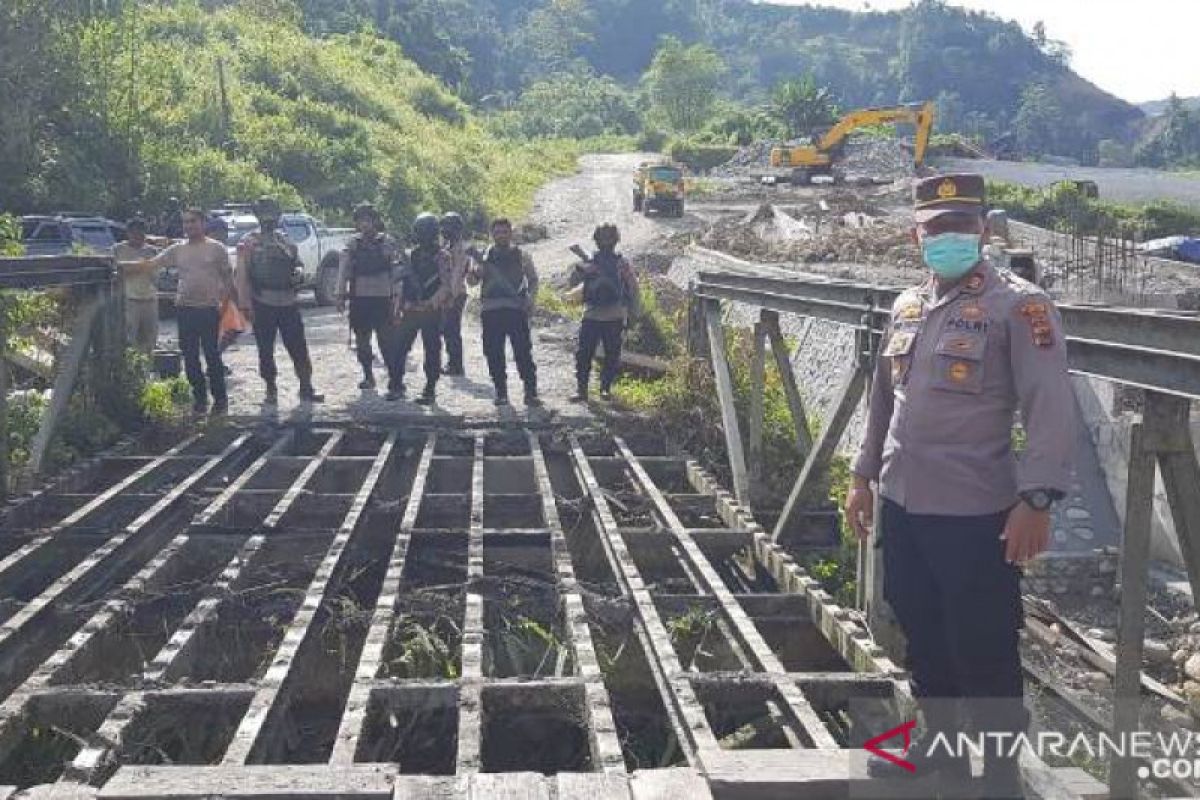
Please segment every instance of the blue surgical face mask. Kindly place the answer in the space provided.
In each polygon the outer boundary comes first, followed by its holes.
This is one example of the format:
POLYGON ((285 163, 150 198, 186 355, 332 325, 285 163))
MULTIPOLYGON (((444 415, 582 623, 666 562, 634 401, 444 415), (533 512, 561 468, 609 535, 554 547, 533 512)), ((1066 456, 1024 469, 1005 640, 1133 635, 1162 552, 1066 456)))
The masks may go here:
POLYGON ((981 234, 948 232, 924 237, 921 242, 923 260, 930 269, 940 277, 948 279, 955 279, 961 277, 971 270, 980 260, 981 234))

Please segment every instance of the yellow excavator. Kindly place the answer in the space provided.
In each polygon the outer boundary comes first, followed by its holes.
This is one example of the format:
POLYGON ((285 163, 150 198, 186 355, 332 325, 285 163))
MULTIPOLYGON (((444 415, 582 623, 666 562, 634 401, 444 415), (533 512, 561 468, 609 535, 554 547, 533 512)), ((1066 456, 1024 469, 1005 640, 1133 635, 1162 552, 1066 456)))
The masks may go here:
POLYGON ((927 102, 892 107, 860 109, 849 112, 820 137, 814 137, 814 144, 774 147, 770 154, 770 165, 776 169, 791 169, 785 179, 796 185, 808 185, 814 175, 830 175, 837 184, 843 177, 835 165, 842 157, 847 138, 855 130, 866 126, 895 123, 908 123, 914 125, 916 130, 914 161, 917 168, 922 165, 931 134, 934 118, 934 103, 927 102))

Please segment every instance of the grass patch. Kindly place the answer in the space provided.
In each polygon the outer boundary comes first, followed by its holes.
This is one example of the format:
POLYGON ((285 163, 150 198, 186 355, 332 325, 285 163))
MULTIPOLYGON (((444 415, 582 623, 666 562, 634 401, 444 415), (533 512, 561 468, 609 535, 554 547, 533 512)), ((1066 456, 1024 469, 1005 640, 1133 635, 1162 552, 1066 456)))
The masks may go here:
POLYGON ((1044 188, 1032 188, 1006 182, 990 181, 988 185, 989 202, 992 206, 1005 209, 1012 218, 1045 228, 1063 231, 1076 231, 1084 235, 1092 235, 1100 232, 1125 238, 1147 240, 1175 235, 1200 232, 1200 210, 1174 202, 1161 200, 1143 204, 1124 204, 1087 197, 1072 183, 1060 183, 1044 188))

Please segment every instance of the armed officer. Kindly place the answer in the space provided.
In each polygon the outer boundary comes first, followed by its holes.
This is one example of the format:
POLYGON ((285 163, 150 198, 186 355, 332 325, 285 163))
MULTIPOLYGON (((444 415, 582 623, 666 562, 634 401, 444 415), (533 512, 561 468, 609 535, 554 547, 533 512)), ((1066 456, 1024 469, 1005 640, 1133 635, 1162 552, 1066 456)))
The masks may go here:
POLYGON ((629 262, 616 249, 620 236, 618 228, 612 224, 604 224, 595 229, 593 237, 597 250, 590 258, 577 264, 569 279, 569 286, 581 290, 585 309, 580 328, 576 356, 577 393, 570 402, 587 402, 592 366, 598 345, 603 344, 604 358, 600 376, 601 399, 611 399, 611 388, 619 372, 623 334, 630 314, 638 311, 640 299, 636 276, 629 262))
MULTIPOLYGON (((451 301, 452 270, 449 255, 440 247, 440 227, 438 218, 431 213, 421 213, 413 222, 413 235, 416 245, 410 252, 402 283, 402 294, 397 303, 396 313, 400 320, 398 332, 397 357, 399 369, 403 369, 416 338, 420 333, 424 354, 424 369, 426 381, 423 392, 415 401, 422 405, 433 405, 436 386, 442 370, 441 357, 441 345, 443 313, 451 301)), ((402 383, 399 388, 402 395, 405 389, 402 383)))
POLYGON ((536 407, 543 405, 538 396, 536 367, 533 359, 530 321, 538 286, 538 276, 531 256, 512 243, 513 228, 509 220, 500 218, 493 221, 491 228, 493 243, 481 260, 468 271, 467 282, 471 285, 481 285, 481 314, 483 349, 495 390, 495 405, 503 407, 509 404, 506 350, 506 342, 511 342, 514 359, 524 387, 524 401, 527 406, 536 407))
MULTIPOLYGON (((985 183, 979 175, 948 175, 923 180, 915 186, 916 224, 914 235, 931 274, 922 285, 904 292, 895 302, 874 375, 865 437, 856 461, 845 513, 863 540, 873 524, 873 481, 882 496, 883 591, 905 635, 914 692, 925 719, 926 746, 941 732, 953 742, 968 715, 980 733, 1023 733, 1028 725, 1017 636, 1023 621, 1019 583, 1021 565, 1038 556, 1049 545, 1050 507, 1068 488, 1075 409, 1059 312, 1041 289, 1007 272, 1000 273, 981 257, 985 204, 985 183), (1028 438, 1024 451, 1014 458, 1012 430, 1018 409, 1028 438)), ((1018 767, 1009 749, 990 748, 985 756, 984 797, 1023 797, 1018 767)), ((906 759, 916 765, 916 774, 955 780, 969 775, 969 761, 942 748, 914 745, 906 759)), ((867 766, 874 777, 910 774, 875 756, 867 766)))
POLYGON ((297 248, 278 227, 282 209, 274 198, 262 197, 255 204, 254 211, 259 223, 259 230, 247 234, 238 245, 236 281, 240 311, 252 324, 259 360, 259 373, 265 384, 265 402, 272 405, 278 403, 277 370, 274 352, 277 332, 291 359, 300 385, 299 396, 304 402, 320 402, 324 397, 315 392, 312 380, 313 370, 297 296, 302 280, 297 248))
POLYGON ((440 222, 443 245, 450 259, 451 273, 449 286, 450 300, 443 316, 443 340, 448 364, 442 373, 448 376, 464 376, 463 344, 461 331, 463 314, 467 298, 465 279, 471 264, 470 248, 465 240, 466 227, 462 216, 456 212, 450 212, 443 215, 440 222))
POLYGON ((373 367, 372 334, 376 339, 388 373, 388 391, 384 399, 394 401, 402 397, 404 363, 396 358, 396 330, 393 323, 394 299, 400 297, 403 274, 404 251, 395 238, 386 233, 381 215, 373 205, 364 202, 354 209, 353 220, 357 230, 340 257, 336 296, 338 311, 344 312, 349 301, 349 323, 355 339, 357 355, 364 376, 358 387, 366 392, 376 386, 373 367))

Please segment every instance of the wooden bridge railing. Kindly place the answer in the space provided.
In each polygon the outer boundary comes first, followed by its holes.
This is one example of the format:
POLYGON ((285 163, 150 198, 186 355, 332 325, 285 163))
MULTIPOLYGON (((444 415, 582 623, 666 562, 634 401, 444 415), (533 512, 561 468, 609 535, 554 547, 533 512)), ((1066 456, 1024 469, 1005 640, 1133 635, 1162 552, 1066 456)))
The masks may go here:
MULTIPOLYGON (((50 443, 68 404, 82 367, 92 351, 99 362, 101 374, 114 375, 124 349, 124 322, 118 275, 112 258, 100 256, 48 256, 36 257, 0 258, 0 290, 37 290, 56 289, 73 293, 78 301, 76 314, 71 323, 70 338, 54 365, 51 397, 31 446, 29 470, 34 476, 42 472, 50 443)), ((6 495, 10 486, 6 406, 9 389, 9 341, 0 340, 0 499, 6 495)))

